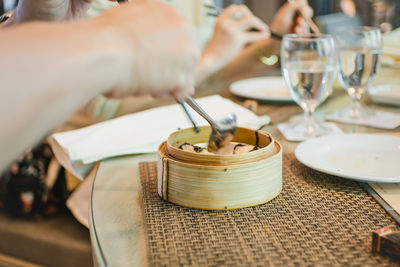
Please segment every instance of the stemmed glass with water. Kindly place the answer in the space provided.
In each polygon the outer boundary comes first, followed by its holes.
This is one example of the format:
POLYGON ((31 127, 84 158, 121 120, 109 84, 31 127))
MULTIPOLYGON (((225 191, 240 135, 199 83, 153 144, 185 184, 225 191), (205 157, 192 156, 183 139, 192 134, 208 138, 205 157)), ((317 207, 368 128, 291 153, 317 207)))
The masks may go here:
POLYGON ((347 91, 351 98, 351 104, 350 108, 339 110, 334 113, 339 117, 349 119, 364 119, 374 114, 373 112, 362 108, 360 105, 361 96, 365 93, 376 75, 379 66, 382 49, 382 41, 381 32, 378 28, 368 27, 356 27, 338 31, 334 35, 337 47, 339 58, 339 79, 342 85, 347 91))
POLYGON ((313 120, 312 114, 315 110, 332 92, 332 85, 336 75, 337 65, 335 46, 333 37, 329 35, 314 34, 306 35, 289 34, 284 36, 282 41, 281 56, 281 63, 283 75, 292 97, 298 105, 300 105, 304 111, 304 121, 292 125, 294 131, 304 139, 329 134, 330 130, 313 120))

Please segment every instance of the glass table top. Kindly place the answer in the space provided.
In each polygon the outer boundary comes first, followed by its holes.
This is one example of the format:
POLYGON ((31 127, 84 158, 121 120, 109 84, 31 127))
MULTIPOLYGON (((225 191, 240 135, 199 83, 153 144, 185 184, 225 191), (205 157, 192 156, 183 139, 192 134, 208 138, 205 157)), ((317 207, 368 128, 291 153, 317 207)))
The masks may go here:
MULTIPOLYGON (((157 160, 156 153, 120 157, 104 160, 99 165, 92 190, 90 206, 90 230, 95 261, 98 266, 142 266, 147 265, 145 229, 142 217, 141 191, 139 179, 139 162, 157 160)), ((349 97, 343 93, 331 98, 316 111, 316 116, 328 113, 339 108, 349 105, 350 101, 349 97)), ((271 133, 283 145, 285 154, 293 152, 298 143, 287 142, 276 128, 276 124, 271 124, 262 129, 271 133)), ((346 133, 356 132, 361 133, 377 133, 386 131, 369 127, 351 125, 338 123, 337 125, 346 133)), ((368 107, 376 108, 380 110, 400 113, 400 108, 393 106, 381 106, 367 101, 368 107)), ((400 70, 388 74, 389 79, 397 79, 400 83, 400 70)), ((294 120, 301 118, 303 114, 299 114, 289 119, 294 120)), ((398 127, 393 132, 400 132, 398 127)))

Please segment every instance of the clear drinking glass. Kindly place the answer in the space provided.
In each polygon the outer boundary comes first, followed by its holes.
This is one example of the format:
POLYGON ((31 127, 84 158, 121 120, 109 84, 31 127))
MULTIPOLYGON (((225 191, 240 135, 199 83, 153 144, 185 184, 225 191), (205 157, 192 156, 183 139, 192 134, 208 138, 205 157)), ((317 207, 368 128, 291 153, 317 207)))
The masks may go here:
POLYGON ((292 97, 298 105, 302 107, 304 111, 304 121, 293 125, 297 134, 305 139, 322 135, 329 134, 330 130, 316 122, 312 119, 312 114, 318 106, 321 103, 332 93, 332 84, 336 75, 337 64, 335 46, 333 37, 329 35, 314 34, 304 35, 289 34, 283 37, 281 51, 281 65, 284 78, 292 97))
POLYGON ((379 67, 382 50, 382 41, 381 32, 378 28, 368 27, 356 27, 338 31, 334 35, 338 52, 339 62, 339 79, 341 84, 347 91, 351 98, 351 104, 350 108, 339 110, 334 113, 341 117, 351 119, 363 119, 373 115, 373 111, 369 111, 360 107, 360 101, 361 97, 375 78, 379 67))

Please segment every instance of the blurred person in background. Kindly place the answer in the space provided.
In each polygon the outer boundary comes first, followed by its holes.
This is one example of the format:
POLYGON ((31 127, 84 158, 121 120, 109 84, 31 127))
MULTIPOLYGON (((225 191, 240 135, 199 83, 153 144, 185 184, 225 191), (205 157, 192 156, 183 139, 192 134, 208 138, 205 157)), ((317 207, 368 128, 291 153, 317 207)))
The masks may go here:
MULTIPOLYGON (((335 14, 339 16, 335 19, 339 19, 342 11, 348 18, 354 18, 358 20, 358 25, 380 27, 385 32, 400 27, 400 0, 310 0, 310 4, 313 8, 317 20, 318 22, 318 17, 335 14)), ((332 23, 338 23, 338 20, 331 20, 332 23)))
POLYGON ((360 17, 363 25, 368 26, 381 27, 382 24, 390 25, 391 29, 394 29, 400 26, 400 0, 367 0, 369 1, 361 0, 353 0, 356 8, 357 13, 360 17))
POLYGON ((0 0, 0 14, 2 14, 14 10, 17 5, 18 1, 16 0, 0 0))

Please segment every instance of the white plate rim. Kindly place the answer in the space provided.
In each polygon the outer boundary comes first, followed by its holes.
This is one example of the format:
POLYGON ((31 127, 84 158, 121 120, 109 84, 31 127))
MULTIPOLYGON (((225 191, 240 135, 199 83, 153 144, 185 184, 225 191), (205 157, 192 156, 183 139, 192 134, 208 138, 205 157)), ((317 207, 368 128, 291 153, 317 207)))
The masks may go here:
POLYGON ((368 93, 372 95, 381 95, 383 91, 384 92, 388 92, 387 91, 391 92, 392 91, 396 91, 400 89, 400 85, 398 84, 380 84, 378 85, 372 86, 372 87, 368 89, 368 93))
POLYGON ((295 152, 295 157, 303 164, 308 167, 321 172, 343 178, 361 182, 382 183, 396 183, 400 182, 400 177, 384 177, 384 178, 372 175, 356 175, 342 171, 340 172, 325 168, 321 168, 318 164, 314 164, 306 159, 302 154, 304 150, 315 142, 319 142, 319 140, 324 139, 331 139, 340 137, 349 138, 358 138, 361 136, 365 136, 379 138, 391 139, 396 141, 400 143, 400 138, 394 136, 379 134, 339 134, 337 135, 332 135, 315 138, 307 140, 301 143, 296 147, 295 152))
POLYGON ((244 83, 249 81, 266 80, 278 80, 280 81, 284 78, 281 76, 264 76, 262 77, 256 77, 245 79, 239 80, 233 83, 229 86, 229 89, 231 93, 240 97, 245 98, 263 101, 275 102, 286 103, 294 103, 294 101, 292 97, 291 96, 287 97, 267 97, 269 96, 262 97, 256 96, 243 92, 243 89, 238 89, 239 84, 244 83))

